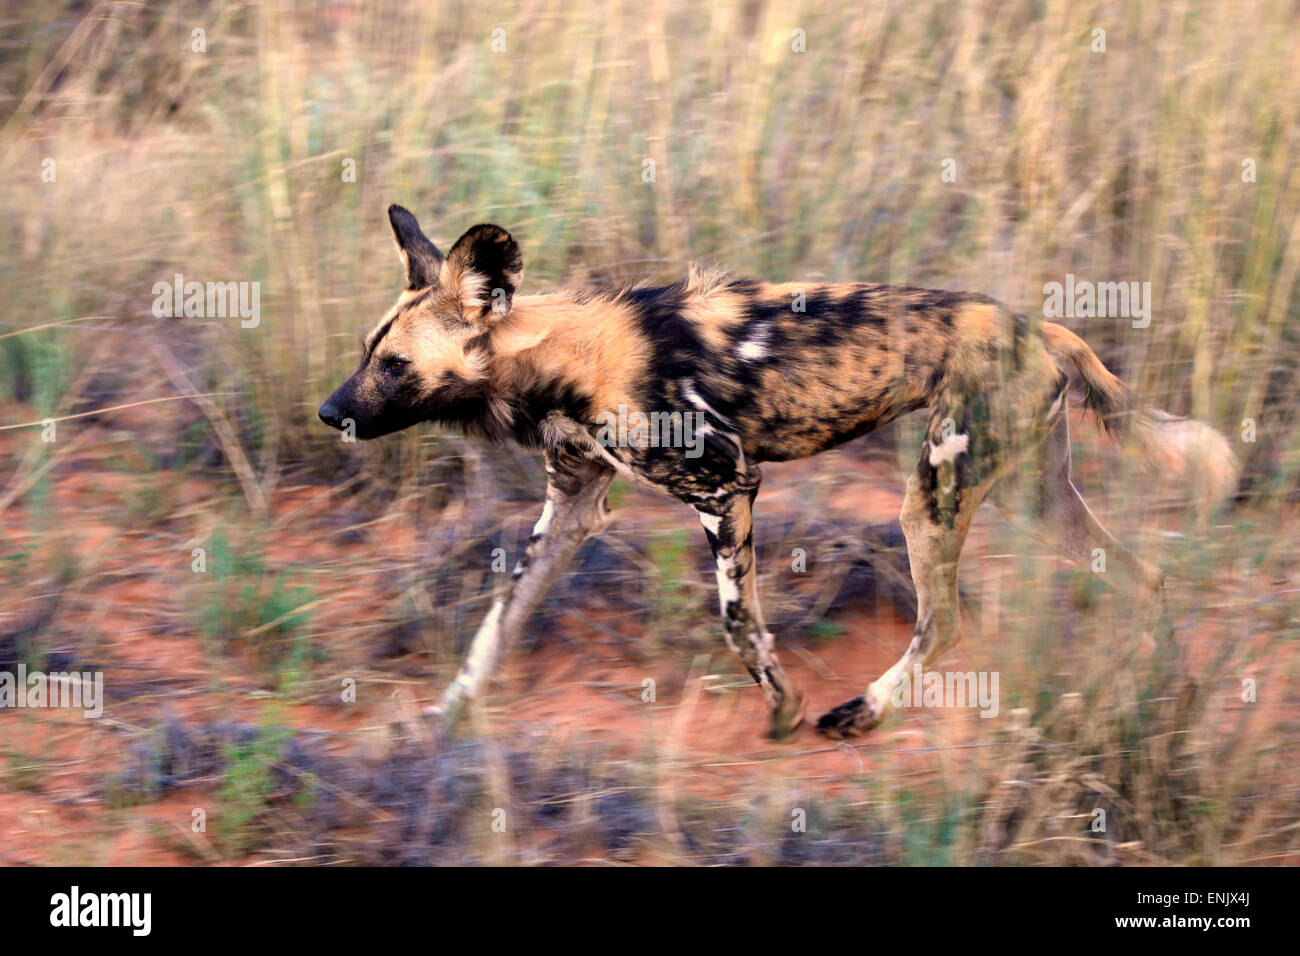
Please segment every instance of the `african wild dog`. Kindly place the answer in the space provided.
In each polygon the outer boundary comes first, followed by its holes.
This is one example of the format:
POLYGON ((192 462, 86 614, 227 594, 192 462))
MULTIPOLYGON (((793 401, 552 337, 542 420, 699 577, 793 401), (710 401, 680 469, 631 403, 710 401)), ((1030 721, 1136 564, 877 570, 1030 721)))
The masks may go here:
POLYGON ((443 256, 408 211, 394 204, 388 212, 407 279, 396 304, 366 337, 359 369, 319 408, 322 421, 369 439, 427 420, 544 450, 548 483, 545 507, 515 571, 510 593, 495 602, 475 637, 460 672, 434 711, 449 716, 476 693, 584 539, 607 525, 606 492, 615 473, 625 473, 688 504, 697 512, 714 552, 726 640, 767 696, 774 736, 786 735, 803 721, 803 699, 780 665, 756 597, 750 512, 760 483, 759 463, 811 456, 923 407, 931 412, 919 461, 908 478, 901 516, 918 603, 916 634, 901 659, 856 697, 822 715, 817 727, 834 737, 865 731, 881 718, 896 674, 933 661, 958 641, 957 563, 973 514, 986 495, 1006 510, 1011 491, 1024 493, 1045 533, 1075 562, 1104 545, 1119 578, 1140 593, 1160 590, 1161 573, 1118 544, 1095 520, 1071 483, 1067 405, 1072 373, 1081 382, 1086 405, 1113 432, 1124 433, 1169 467, 1194 466, 1220 495, 1234 479, 1235 462, 1224 438, 1204 425, 1141 407, 1080 338, 1059 324, 1028 319, 981 295, 867 284, 772 284, 694 269, 673 285, 518 296, 523 263, 518 245, 502 227, 475 225, 443 256), (692 450, 639 441, 616 446, 597 440, 596 422, 621 407, 644 412, 693 412, 701 447, 692 450))

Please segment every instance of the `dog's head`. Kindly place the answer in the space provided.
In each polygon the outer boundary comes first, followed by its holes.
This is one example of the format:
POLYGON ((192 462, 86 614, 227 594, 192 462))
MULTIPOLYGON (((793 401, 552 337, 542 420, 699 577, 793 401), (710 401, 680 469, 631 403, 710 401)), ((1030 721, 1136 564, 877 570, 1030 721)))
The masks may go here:
POLYGON ((321 406, 318 414, 324 423, 341 430, 353 429, 356 437, 366 439, 388 434, 425 420, 458 421, 469 418, 485 399, 488 331, 509 312, 522 275, 522 260, 518 245, 506 230, 494 225, 476 225, 463 234, 444 256, 422 230, 412 213, 394 204, 387 210, 405 272, 405 287, 397 302, 365 338, 360 366, 321 406))

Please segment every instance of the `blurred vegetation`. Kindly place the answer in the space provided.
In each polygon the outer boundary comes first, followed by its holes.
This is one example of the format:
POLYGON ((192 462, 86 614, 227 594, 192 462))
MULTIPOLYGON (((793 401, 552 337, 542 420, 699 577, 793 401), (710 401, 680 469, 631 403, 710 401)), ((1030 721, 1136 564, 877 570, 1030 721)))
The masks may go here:
MULTIPOLYGON (((866 5, 672 0, 515 3, 187 0, 164 4, 57 0, 6 6, 0 21, 0 292, 0 428, 63 416, 57 445, 41 445, 35 428, 0 430, 0 574, 13 601, 0 611, 0 662, 68 647, 93 657, 110 637, 88 629, 116 589, 148 579, 168 596, 132 621, 146 634, 200 636, 209 655, 251 654, 272 691, 319 700, 338 680, 316 667, 335 633, 307 606, 384 581, 402 621, 397 650, 421 649, 442 680, 485 603, 490 574, 461 567, 540 494, 532 458, 419 428, 365 447, 342 445, 314 411, 357 360, 359 340, 400 287, 384 207, 402 202, 444 246, 475 222, 498 221, 521 240, 528 292, 614 279, 674 277, 694 258, 760 278, 883 281, 978 291, 1033 312, 1050 280, 1151 281, 1156 299, 1150 327, 1099 317, 1069 322, 1148 401, 1240 435, 1244 418, 1256 423, 1256 441, 1236 443, 1247 475, 1230 524, 1198 537, 1191 523, 1158 539, 1176 624, 1219 639, 1214 655, 1145 655, 1125 643, 1132 613, 1089 576, 1063 576, 1026 557, 1015 594, 967 593, 982 626, 966 628, 982 662, 1003 672, 1004 714, 960 773, 892 775, 870 755, 849 797, 812 804, 808 840, 789 837, 789 796, 780 778, 721 803, 686 794, 662 804, 680 769, 670 758, 510 752, 506 777, 533 820, 572 843, 494 855, 460 811, 496 807, 488 741, 461 742, 433 757, 417 746, 367 764, 310 767, 385 813, 332 817, 322 793, 270 774, 291 742, 280 727, 207 740, 201 779, 221 778, 226 814, 206 855, 291 847, 313 859, 423 862, 624 859, 653 843, 678 862, 1099 863, 1270 863, 1296 853, 1295 652, 1300 605, 1294 506, 1300 473, 1300 164, 1300 73, 1293 68, 1298 11, 1282 0, 1213 3, 887 0, 866 5), (154 318, 152 285, 179 274, 201 281, 261 282, 261 321, 154 318), (274 511, 277 491, 332 483, 336 524, 312 530, 337 557, 271 555, 269 543, 294 525, 296 504, 274 511), (393 568, 377 523, 388 508, 423 535, 427 566, 393 568), (82 492, 94 510, 58 499, 54 478, 82 480, 97 465, 121 480, 82 492), (1242 678, 1270 666, 1270 707, 1234 707, 1242 678), (187 566, 196 541, 209 549, 209 573, 196 580, 187 566), (218 482, 221 500, 196 500, 191 482, 218 482), (1105 836, 1087 830, 1094 808, 1109 811, 1105 836)), ((683 625, 720 644, 699 534, 651 536, 624 565, 599 554, 590 578, 634 608, 667 654, 684 655, 683 625)), ((1131 531, 1166 490, 1097 452, 1076 449, 1086 493, 1131 531), (1090 466, 1120 468, 1125 480, 1094 480, 1090 466)), ((850 639, 831 618, 799 619, 773 558, 762 586, 771 619, 835 647, 850 639)), ((39 744, 7 744, 2 778, 11 789, 40 789, 39 744)), ((882 445, 908 468, 917 449, 905 426, 882 445)), ((392 640, 393 620, 360 620, 348 632, 392 640)), ((812 552, 844 529, 822 528, 799 539, 812 552)), ((176 724, 160 747, 170 754, 192 733, 176 724)))
POLYGON ((315 603, 310 588, 296 585, 291 572, 279 572, 267 567, 258 543, 248 541, 233 549, 223 529, 214 531, 205 557, 207 569, 195 578, 199 591, 192 603, 198 614, 198 631, 213 650, 225 654, 248 648, 275 687, 291 683, 313 652, 309 629, 310 607, 315 603))

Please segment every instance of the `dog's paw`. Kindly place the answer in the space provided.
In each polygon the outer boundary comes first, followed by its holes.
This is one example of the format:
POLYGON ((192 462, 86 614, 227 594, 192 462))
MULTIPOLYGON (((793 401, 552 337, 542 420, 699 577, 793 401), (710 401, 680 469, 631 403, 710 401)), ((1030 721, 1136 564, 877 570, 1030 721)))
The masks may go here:
POLYGON ((817 724, 818 732, 834 739, 846 739, 864 734, 876 726, 882 715, 872 707, 864 696, 860 695, 837 706, 821 716, 817 724))
POLYGON ((805 722, 805 701, 802 693, 796 690, 786 695, 779 706, 772 712, 772 721, 769 731, 769 737, 774 740, 783 740, 792 735, 805 722))

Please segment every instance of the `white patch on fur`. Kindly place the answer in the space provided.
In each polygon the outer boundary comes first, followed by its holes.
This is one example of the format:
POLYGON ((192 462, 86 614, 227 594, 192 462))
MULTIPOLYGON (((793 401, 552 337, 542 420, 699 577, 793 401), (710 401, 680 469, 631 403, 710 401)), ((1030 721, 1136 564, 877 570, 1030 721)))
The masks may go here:
POLYGON ((754 332, 751 337, 747 339, 738 346, 738 353, 744 360, 755 361, 761 359, 767 354, 767 340, 770 330, 767 326, 760 325, 754 332))
POLYGON ((545 534, 548 529, 553 516, 554 509, 552 501, 548 498, 545 503, 541 514, 533 529, 533 534, 539 536, 545 534))
POLYGON ((721 527, 722 517, 717 515, 712 515, 701 512, 697 510, 697 514, 702 525, 708 531, 716 537, 721 527))
POLYGON ((685 398, 696 408, 706 412, 719 421, 731 427, 730 421, 715 410, 699 395, 690 379, 680 379, 679 385, 685 398))
POLYGON ((735 558, 725 558, 719 557, 716 562, 716 574, 719 593, 720 611, 725 617, 726 609, 729 604, 740 601, 740 593, 737 581, 730 575, 735 567, 735 558))
POLYGON ((932 467, 937 467, 944 463, 955 461, 956 457, 960 454, 967 452, 969 444, 969 435, 965 434, 946 437, 940 444, 932 446, 929 457, 929 462, 932 467))
POLYGON ((731 490, 725 486, 721 486, 710 492, 697 494, 696 498, 712 498, 716 499, 724 497, 731 493, 731 490))
POLYGON ((692 382, 688 379, 683 379, 680 383, 683 393, 687 400, 698 409, 709 410, 709 406, 698 394, 695 390, 692 382))

